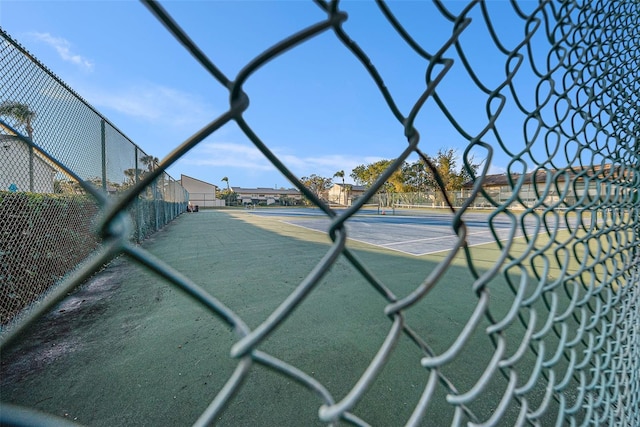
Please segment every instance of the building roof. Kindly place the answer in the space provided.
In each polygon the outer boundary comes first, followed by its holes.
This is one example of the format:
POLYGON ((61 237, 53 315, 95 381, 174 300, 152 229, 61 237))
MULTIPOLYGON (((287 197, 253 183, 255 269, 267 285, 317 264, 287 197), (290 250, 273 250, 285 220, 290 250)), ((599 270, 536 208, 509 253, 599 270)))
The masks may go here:
MULTIPOLYGON (((598 176, 602 178, 612 175, 616 177, 620 175, 621 170, 612 170, 612 164, 607 164, 603 166, 597 165, 586 167, 576 167, 564 169, 538 169, 525 175, 525 183, 533 183, 531 182, 541 183, 546 182, 549 176, 553 179, 559 181, 565 181, 569 176, 573 177, 579 175, 578 180, 581 180, 584 175, 591 177, 598 176)), ((483 179, 483 186, 485 187, 510 185, 508 175, 505 173, 503 174, 486 175, 483 179)), ((511 176, 511 182, 515 183, 522 175, 514 172, 511 176)), ((468 188, 473 187, 474 181, 472 180, 464 184, 463 187, 468 188)))
POLYGON ((301 195, 300 191, 296 189, 277 189, 265 187, 249 188, 235 187, 231 187, 235 193, 244 194, 251 194, 288 195, 301 195))
POLYGON ((201 182, 199 183, 210 185, 216 188, 216 189, 219 188, 217 185, 189 176, 182 174, 181 175, 181 180, 180 178, 181 183, 184 178, 187 178, 191 180, 201 182))
MULTIPOLYGON (((362 192, 366 191, 367 187, 360 185, 349 184, 345 183, 344 186, 346 187, 350 187, 351 191, 354 192, 362 192)), ((343 184, 341 183, 336 183, 333 185, 339 186, 343 186, 343 184)))

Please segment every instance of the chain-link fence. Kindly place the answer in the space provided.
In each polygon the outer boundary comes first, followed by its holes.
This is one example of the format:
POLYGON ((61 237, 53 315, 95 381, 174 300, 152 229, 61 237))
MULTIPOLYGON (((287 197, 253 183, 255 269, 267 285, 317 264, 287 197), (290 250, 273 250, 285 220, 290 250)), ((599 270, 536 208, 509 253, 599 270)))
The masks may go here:
MULTIPOLYGON (((102 243, 97 231, 102 211, 119 195, 140 182, 156 168, 158 160, 142 151, 5 33, 0 31, 0 176, 0 316, 2 327, 6 328, 21 311, 42 297, 64 276, 73 270, 102 243)), ((179 183, 165 173, 160 173, 124 208, 132 222, 128 232, 133 241, 140 241, 185 210, 188 196, 179 183)))
POLYGON ((486 176, 483 181, 483 190, 479 195, 472 190, 473 183, 469 183, 459 190, 412 192, 390 192, 378 193, 369 199, 369 203, 376 203, 383 207, 405 209, 428 208, 450 208, 449 204, 457 209, 464 206, 468 209, 493 209, 497 204, 513 211, 536 210, 543 211, 545 207, 552 205, 557 209, 568 209, 576 206, 579 200, 587 200, 591 203, 600 203, 606 200, 608 188, 606 177, 612 175, 618 176, 621 172, 611 169, 612 163, 604 166, 596 165, 587 169, 570 168, 565 170, 542 170, 524 175, 521 180, 519 174, 501 174, 486 176), (540 190, 545 188, 547 180, 554 176, 553 185, 544 192, 540 190))
MULTIPOLYGON (((316 393, 319 399, 319 419, 326 423, 344 422, 359 425, 377 422, 353 411, 389 361, 401 336, 407 337, 422 355, 412 366, 416 375, 427 376, 426 385, 405 424, 418 425, 427 420, 437 389, 446 392, 446 404, 453 408, 452 425, 499 425, 507 422, 506 413, 515 409, 514 425, 540 425, 551 412, 555 425, 640 425, 640 359, 639 220, 640 156, 638 96, 639 88, 640 4, 629 1, 541 1, 526 12, 517 1, 511 2, 513 26, 522 27, 524 36, 509 50, 494 30, 495 20, 485 2, 471 1, 456 14, 439 1, 434 4, 439 18, 449 21, 451 32, 438 50, 424 48, 393 14, 393 5, 377 2, 380 13, 425 65, 425 87, 409 111, 402 112, 379 71, 343 25, 348 20, 339 2, 315 1, 321 13, 317 23, 290 36, 249 61, 237 76, 229 77, 214 64, 157 2, 145 2, 146 6, 229 94, 229 109, 183 143, 155 169, 135 174, 137 182, 111 205, 103 195, 95 196, 99 232, 95 238, 97 247, 74 274, 70 276, 2 342, 9 345, 25 326, 115 255, 123 253, 181 289, 231 327, 239 337, 229 352, 237 366, 197 421, 200 426, 214 422, 258 364, 316 393), (274 312, 254 329, 212 295, 145 250, 129 244, 130 226, 121 213, 142 196, 152 198, 161 173, 191 148, 232 120, 254 144, 289 180, 332 221, 328 234, 333 244, 274 312), (251 94, 243 90, 253 74, 273 58, 329 32, 361 63, 385 100, 391 115, 402 125, 404 145, 398 147, 396 160, 349 209, 336 213, 307 189, 244 118, 251 94), (462 160, 471 174, 472 149, 486 154, 486 161, 475 175, 467 201, 454 206, 436 169, 432 170, 442 190, 438 200, 452 212, 451 228, 457 237, 454 248, 443 255, 436 266, 405 295, 396 295, 347 244, 346 222, 373 197, 409 156, 417 153, 429 166, 416 125, 416 117, 427 100, 432 100, 467 144, 462 160), (345 259, 384 301, 389 324, 385 339, 351 390, 339 396, 303 370, 262 350, 264 342, 317 287, 338 259, 345 259), (435 351, 420 325, 411 324, 411 313, 440 282, 460 254, 472 279, 467 288, 478 299, 463 328, 445 351, 435 351), (485 128, 471 133, 443 99, 438 86, 450 79, 454 69, 465 73, 486 96, 485 128), (469 52, 461 38, 473 24, 485 27, 503 60, 495 63, 495 73, 504 76, 499 85, 486 86, 466 59, 469 52), (461 390, 447 368, 478 330, 491 340, 494 351, 474 385, 461 390), (494 234, 497 254, 494 260, 476 259, 467 244, 466 212, 473 200, 480 200, 492 211, 487 226, 494 234), (490 284, 500 276, 512 293, 511 308, 502 314, 490 301, 490 284), (511 157, 505 179, 492 188, 488 179, 492 155, 501 150, 511 157), (493 398, 491 416, 482 419, 473 407, 496 378, 505 385, 493 398), (523 141, 519 144, 504 140, 501 120, 510 104, 509 123, 518 117, 523 141), (494 221, 499 217, 511 221, 511 239, 500 240, 494 221), (537 79, 535 88, 516 84, 525 69, 537 79), (516 229, 524 232, 523 244, 513 243, 516 229), (535 93, 535 105, 528 107, 521 99, 535 93)), ((46 162, 56 159, 83 179, 94 179, 97 186, 124 185, 123 176, 128 169, 139 170, 132 160, 100 169, 101 143, 79 153, 69 144, 57 145, 47 141, 46 116, 33 124, 33 142, 25 148, 47 153, 46 162)), ((60 100, 65 95, 46 73, 32 82, 24 103, 65 123, 86 114, 81 135, 64 135, 66 141, 98 140, 104 132, 100 120, 91 122, 94 112, 83 107, 76 117, 61 113, 60 100), (56 93, 45 111, 38 107, 52 90, 56 93)), ((25 79, 2 73, 3 87, 24 91, 25 79)), ((5 405, 3 421, 27 414, 5 405)), ((79 132, 77 126, 62 126, 61 132, 79 132)), ((92 195, 94 188, 85 183, 82 187, 92 195)), ((40 184, 34 173, 33 188, 40 184)), ((8 54, 18 48, 10 44, 8 54)))

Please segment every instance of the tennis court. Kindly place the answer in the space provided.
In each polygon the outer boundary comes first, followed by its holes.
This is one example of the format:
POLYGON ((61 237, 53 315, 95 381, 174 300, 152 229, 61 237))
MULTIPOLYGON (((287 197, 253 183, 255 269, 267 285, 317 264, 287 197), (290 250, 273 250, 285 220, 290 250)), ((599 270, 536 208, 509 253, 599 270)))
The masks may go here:
MULTIPOLYGON (((0 291, 13 326, 0 326, 0 425, 155 425, 304 426, 581 425, 640 426, 640 252, 638 61, 640 2, 580 2, 572 0, 535 2, 323 2, 266 4, 263 14, 238 2, 175 2, 170 12, 158 1, 142 1, 164 33, 130 32, 131 73, 140 72, 169 99, 138 110, 157 112, 153 127, 144 115, 141 130, 159 131, 157 152, 146 153, 1 28, 0 87, 7 90, 0 103, 0 136, 5 144, 0 217, 0 291), (211 195, 239 201, 230 185, 284 183, 301 191, 277 196, 262 186, 249 192, 251 203, 307 203, 318 208, 330 203, 355 206, 338 219, 317 210, 233 209, 186 214, 190 192, 166 172, 176 167, 210 181, 211 195), (179 73, 172 74, 139 56, 152 46, 179 56, 183 47, 179 73), (465 213, 462 226, 445 211, 354 209, 362 201, 399 207, 460 206, 465 213), (345 173, 364 185, 345 184, 345 173), (183 109, 189 120, 171 120, 183 109), (214 187, 226 180, 226 194, 214 187), (494 206, 496 215, 478 210, 494 206)), ((127 90, 127 82, 114 79, 96 92, 127 90)), ((146 26, 149 17, 126 16, 146 26)), ((77 56, 91 53, 86 42, 77 56)))
MULTIPOLYGON (((361 211, 346 222, 347 236, 351 240, 415 256, 421 256, 451 250, 458 239, 452 227, 453 215, 442 210, 414 209, 401 210, 370 207, 361 211)), ((466 240, 469 246, 490 244, 496 241, 495 232, 498 240, 508 240, 513 232, 513 238, 523 237, 523 230, 535 230, 537 222, 533 218, 525 219, 518 217, 511 218, 504 213, 493 217, 487 212, 466 212, 463 219, 467 229, 466 240)), ((289 209, 271 208, 263 208, 246 211, 253 215, 275 217, 288 224, 327 234, 331 222, 321 210, 316 208, 289 209)), ((566 225, 558 224, 558 230, 566 229, 566 225)))
MULTIPOLYGON (((196 420, 234 371, 239 361, 228 354, 237 337, 225 324, 162 279, 123 257, 116 261, 36 323, 2 359, 2 400, 28 406, 86 425, 186 425, 196 420)), ((252 329, 259 325, 285 300, 331 246, 327 236, 304 227, 290 225, 277 210, 206 212, 181 216, 143 245, 152 255, 169 260, 171 266, 201 285, 239 315, 252 329)), ((326 386, 337 400, 345 396, 367 368, 392 325, 383 308, 388 304, 344 258, 340 258, 308 297, 258 349, 303 370, 326 386)), ((223 425, 322 425, 316 414, 322 402, 317 395, 289 378, 255 363, 244 385, 216 422, 223 425)), ((397 342, 387 365, 353 411, 374 425, 402 425, 410 416, 433 372, 419 365, 424 353, 404 335, 397 342)), ((456 262, 427 297, 406 314, 406 321, 437 355, 449 348, 466 324, 479 299, 470 289, 474 280, 467 269, 456 262)), ((363 262, 400 297, 409 293, 437 266, 438 256, 413 257, 355 241, 349 245, 363 262)), ((483 320, 457 359, 438 371, 460 392, 470 390, 489 364, 495 348, 483 330, 489 324, 483 320)), ((474 414, 487 420, 506 391, 508 380, 498 375, 487 385, 483 396, 472 404, 474 414)), ((450 424, 454 408, 445 401, 450 390, 442 383, 435 387, 425 425, 450 424)), ((381 227, 396 236, 417 219, 370 216, 349 224, 350 229, 381 227)), ((507 313, 515 297, 501 278, 492 281, 492 311, 497 317, 507 313)), ((525 356, 518 368, 528 377, 535 363, 531 355, 525 356)), ((540 404, 544 395, 544 386, 536 387, 529 396, 540 404)), ((516 324, 511 330, 515 344, 527 332, 516 324)), ((513 421, 518 416, 515 403, 505 419, 513 421)), ((487 269, 491 264, 491 251, 484 251, 487 269)), ((322 225, 307 215, 299 221, 322 225)), ((430 226, 417 224, 419 231, 430 226)))

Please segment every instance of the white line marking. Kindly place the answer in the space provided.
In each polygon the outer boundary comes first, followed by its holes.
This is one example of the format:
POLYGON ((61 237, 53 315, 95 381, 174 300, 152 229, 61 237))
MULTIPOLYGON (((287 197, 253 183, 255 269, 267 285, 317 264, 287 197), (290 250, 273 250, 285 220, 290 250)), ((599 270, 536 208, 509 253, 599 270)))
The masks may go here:
MULTIPOLYGON (((392 245, 403 244, 414 241, 406 241, 383 244, 378 244, 363 240, 348 237, 348 239, 356 242, 363 243, 368 245, 401 253, 417 257, 452 251, 453 248, 430 251, 416 254, 416 253, 403 250, 391 247, 388 246, 392 245)), ((285 220, 279 220, 280 222, 319 233, 325 234, 328 232, 289 222, 285 220)), ((495 243, 498 241, 502 242, 509 241, 508 237, 502 239, 494 240, 490 240, 486 242, 476 243, 466 245, 469 247, 473 247, 495 243)), ((472 235, 487 234, 491 234, 491 230, 486 230, 467 234, 467 238, 472 235)), ((521 230, 516 230, 517 235, 514 235, 514 240, 525 237, 521 234, 521 230)), ((419 239, 422 240, 437 240, 445 238, 443 237, 439 237, 435 238, 419 239)), ((454 233, 454 235, 445 237, 450 239, 454 236, 457 237, 454 233)), ((511 230, 505 229, 506 232, 511 230)), ((542 232, 538 234, 545 234, 542 232)), ((498 231, 496 234, 500 234, 498 231)))
MULTIPOLYGON (((435 237, 419 239, 401 241, 385 244, 381 246, 390 245, 394 245, 412 243, 417 242, 437 240, 457 238, 457 235, 452 232, 451 234, 444 236, 435 237)), ((474 235, 489 234, 492 232, 488 230, 486 231, 476 232, 467 234, 467 237, 474 235)))

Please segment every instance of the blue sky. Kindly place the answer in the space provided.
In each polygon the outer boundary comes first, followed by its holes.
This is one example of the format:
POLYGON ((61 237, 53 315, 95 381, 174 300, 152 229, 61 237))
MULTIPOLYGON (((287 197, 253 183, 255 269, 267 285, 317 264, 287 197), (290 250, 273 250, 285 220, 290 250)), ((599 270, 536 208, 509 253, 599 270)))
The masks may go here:
MULTIPOLYGON (((134 1, 22 1, 4 0, 0 4, 0 26, 143 149, 161 159, 185 139, 228 109, 228 92, 187 53, 141 3, 134 1)), ((244 116, 255 132, 298 177, 313 174, 330 177, 337 171, 344 170, 347 183, 352 181, 348 174, 357 165, 396 157, 406 146, 403 130, 364 68, 330 30, 289 51, 263 66, 248 79, 244 88, 252 103, 244 116)), ((324 19, 325 13, 310 1, 170 1, 161 3, 230 80, 258 54, 284 38, 324 19)), ((425 88, 425 71, 428 64, 399 37, 373 2, 347 1, 340 5, 350 15, 343 27, 355 42, 365 51, 381 75, 403 114, 407 115, 425 88)), ((233 121, 206 139, 167 171, 176 179, 183 173, 224 187, 221 178, 228 175, 230 185, 246 187, 293 187, 256 149, 233 121)), ((437 90, 467 133, 474 135, 486 125, 485 105, 488 97, 475 86, 463 67, 453 47, 445 54, 457 62, 437 90)), ((453 27, 430 2, 397 0, 388 6, 412 35, 429 52, 434 54, 451 35, 453 27)), ((505 58, 490 40, 478 7, 471 12, 472 24, 460 39, 464 50, 482 82, 492 90, 505 79, 505 58)), ((420 149, 433 156, 441 148, 455 148, 461 156, 468 142, 453 128, 432 100, 427 101, 416 119, 416 126, 421 135, 420 149)), ((516 16, 506 1, 489 1, 488 6, 500 38, 512 49, 524 36, 524 21, 516 16)), ((513 154, 524 148, 522 116, 511 101, 497 126, 513 154)), ((536 88, 528 66, 515 82, 526 105, 533 107, 536 88)), ((486 139, 495 149, 489 172, 500 173, 506 170, 511 157, 490 137, 486 139)), ((457 1, 444 3, 454 13, 458 13, 465 4, 457 1)), ((476 162, 485 159, 485 151, 474 151, 476 162)), ((524 11, 534 9, 535 2, 524 2, 524 11)), ((545 50, 540 50, 540 61, 545 59, 545 50)))

